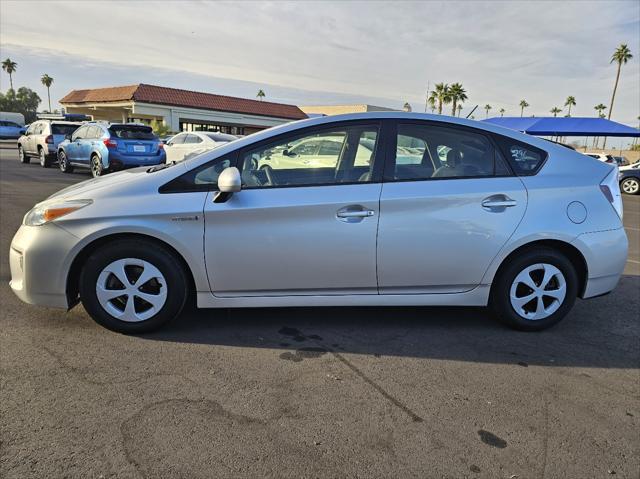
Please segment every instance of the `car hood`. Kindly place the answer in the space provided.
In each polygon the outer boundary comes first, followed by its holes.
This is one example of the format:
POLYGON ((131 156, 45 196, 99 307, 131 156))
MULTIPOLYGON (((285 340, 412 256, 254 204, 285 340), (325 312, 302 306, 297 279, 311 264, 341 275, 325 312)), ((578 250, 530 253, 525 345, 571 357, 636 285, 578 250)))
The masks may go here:
POLYGON ((58 199, 74 197, 77 198, 91 199, 94 193, 105 188, 111 188, 125 184, 135 180, 141 178, 140 174, 145 174, 149 167, 139 167, 109 174, 102 177, 90 179, 70 186, 59 191, 48 197, 46 201, 53 199, 58 199))

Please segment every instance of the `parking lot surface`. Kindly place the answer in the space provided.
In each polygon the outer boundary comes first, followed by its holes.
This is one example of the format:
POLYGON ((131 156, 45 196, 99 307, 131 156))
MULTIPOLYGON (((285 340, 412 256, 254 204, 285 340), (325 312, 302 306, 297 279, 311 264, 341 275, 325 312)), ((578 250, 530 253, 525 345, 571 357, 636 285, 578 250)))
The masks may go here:
POLYGON ((640 465, 640 319, 640 198, 625 196, 625 223, 630 242, 629 262, 617 290, 604 297, 578 302, 568 317, 556 327, 540 333, 517 333, 494 322, 482 308, 308 308, 187 311, 162 331, 139 337, 126 337, 97 326, 79 306, 68 312, 24 305, 10 292, 8 260, 9 243, 25 212, 54 191, 89 177, 87 171, 66 175, 56 168, 42 169, 35 160, 29 165, 20 164, 11 143, 0 144, 0 357, 1 385, 0 476, 10 478, 47 477, 212 477, 233 478, 256 477, 532 478, 599 477, 637 478, 640 465))

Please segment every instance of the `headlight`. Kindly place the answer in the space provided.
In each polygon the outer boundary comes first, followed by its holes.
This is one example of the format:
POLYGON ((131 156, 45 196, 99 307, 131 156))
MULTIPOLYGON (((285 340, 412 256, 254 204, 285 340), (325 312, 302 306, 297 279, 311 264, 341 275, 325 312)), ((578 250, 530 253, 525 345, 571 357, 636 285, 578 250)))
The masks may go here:
POLYGON ((29 226, 37 226, 42 225, 80 209, 92 203, 92 200, 63 200, 47 203, 42 203, 37 205, 26 214, 23 221, 24 225, 29 226))

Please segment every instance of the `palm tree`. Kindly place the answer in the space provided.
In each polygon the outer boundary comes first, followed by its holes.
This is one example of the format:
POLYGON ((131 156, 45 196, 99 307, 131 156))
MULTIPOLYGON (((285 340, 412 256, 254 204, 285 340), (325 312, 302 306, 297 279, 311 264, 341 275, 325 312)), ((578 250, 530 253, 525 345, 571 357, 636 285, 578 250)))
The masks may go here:
POLYGON ((12 75, 17 69, 17 63, 10 60, 10 58, 8 58, 2 62, 2 69, 7 72, 10 78, 10 87, 13 91, 12 75))
POLYGON ((530 106, 527 102, 527 101, 523 99, 519 104, 519 105, 521 108, 521 117, 523 117, 523 115, 524 109, 530 106))
POLYGON ((449 88, 449 93, 451 98, 452 104, 452 116, 456 117, 456 110, 459 103, 462 103, 468 99, 468 96, 466 95, 466 91, 461 83, 453 83, 449 88))
MULTIPOLYGON (((601 103, 597 105, 593 108, 598 112, 598 117, 600 118, 604 118, 605 116, 603 112, 608 107, 601 103)), ((596 149, 597 147, 599 138, 598 137, 594 137, 593 145, 596 149)))
POLYGON ((507 111, 503 108, 502 107, 499 111, 501 117, 503 117, 505 112, 507 111))
POLYGON ((568 106, 568 114, 565 116, 570 117, 571 115, 571 108, 572 106, 576 106, 576 102, 575 97, 571 96, 568 96, 565 102, 564 106, 568 106))
MULTIPOLYGON (((630 50, 626 44, 621 44, 614 52, 611 59, 610 63, 617 62, 617 73, 608 114, 608 119, 610 120, 612 113, 613 106, 618 85, 622 65, 627 63, 633 57, 630 50)), ((603 141, 603 150, 606 145, 606 136, 603 141)))
POLYGON ((259 89, 256 96, 261 102, 266 95, 265 92, 261 89, 259 89))
POLYGON ((462 104, 458 104, 457 107, 457 116, 460 117, 461 111, 463 108, 462 104))
POLYGON ((405 102, 403 106, 403 110, 406 112, 411 112, 412 110, 412 109, 411 105, 407 102, 405 102))
POLYGON ((631 58, 633 58, 630 50, 626 44, 621 44, 615 51, 611 59, 610 63, 617 62, 617 73, 608 114, 608 119, 612 118, 611 117, 615 96, 619 80, 622 65, 627 63, 631 58))
POLYGON ((54 79, 47 74, 44 74, 41 78, 42 83, 47 89, 49 112, 50 114, 51 112, 50 89, 50 87, 54 81, 54 79))
POLYGON ((492 108, 492 106, 488 104, 487 103, 484 107, 484 108, 486 112, 486 118, 488 118, 489 112, 492 108))
POLYGON ((555 117, 557 117, 557 114, 561 112, 562 111, 561 109, 557 107, 553 107, 550 111, 554 116, 555 117))
POLYGON ((439 83, 435 85, 434 91, 432 91, 428 101, 433 104, 437 104, 438 110, 438 114, 442 114, 443 105, 451 102, 451 97, 450 92, 449 85, 445 83, 439 83))

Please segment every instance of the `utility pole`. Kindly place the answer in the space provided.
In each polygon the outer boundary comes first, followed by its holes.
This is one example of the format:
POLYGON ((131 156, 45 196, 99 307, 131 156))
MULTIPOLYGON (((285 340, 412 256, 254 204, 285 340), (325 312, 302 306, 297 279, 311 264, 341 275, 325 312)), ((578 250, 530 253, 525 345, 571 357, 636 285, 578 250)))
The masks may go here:
POLYGON ((427 112, 428 108, 428 102, 430 86, 430 82, 428 79, 428 84, 426 93, 425 104, 425 113, 427 112))

